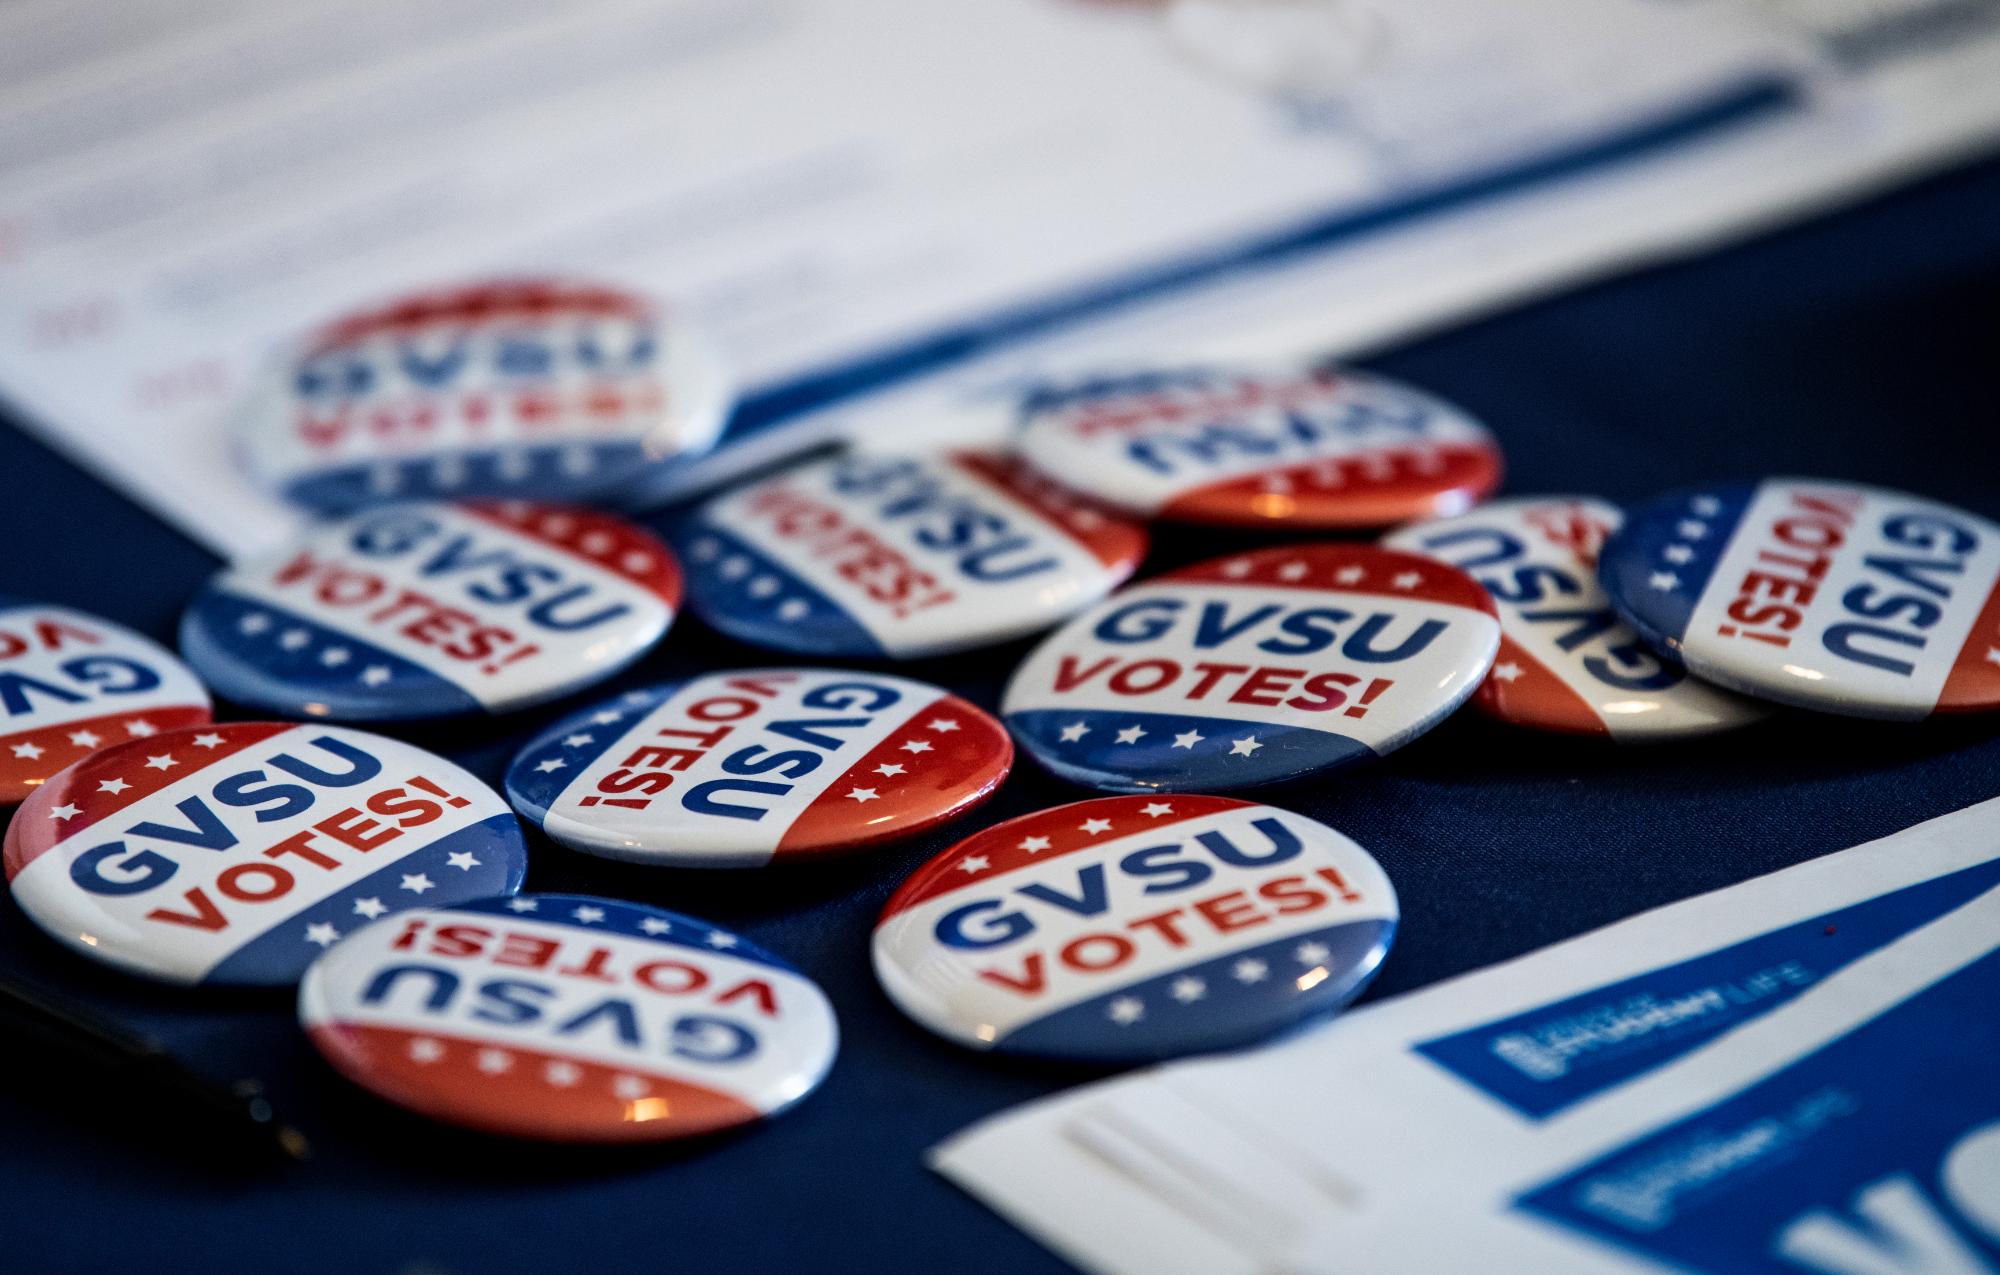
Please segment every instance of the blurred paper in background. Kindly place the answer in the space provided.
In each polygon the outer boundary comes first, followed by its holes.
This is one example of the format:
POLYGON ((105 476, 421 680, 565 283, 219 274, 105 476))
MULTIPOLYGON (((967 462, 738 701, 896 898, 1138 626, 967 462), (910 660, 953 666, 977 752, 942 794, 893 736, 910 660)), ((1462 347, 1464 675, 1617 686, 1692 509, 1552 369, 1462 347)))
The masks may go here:
POLYGON ((2000 121, 1995 4, 1931 0, 1395 0, 1189 0, 1168 4, 1001 0, 808 4, 800 0, 583 0, 560 7, 437 0, 368 4, 194 0, 170 7, 20 0, 0 8, 0 389, 44 435, 224 554, 271 544, 294 518, 242 478, 230 455, 225 418, 259 356, 306 325, 365 299, 485 272, 566 271, 655 290, 711 327, 746 394, 724 449, 687 473, 689 489, 843 431, 889 437, 955 395, 1045 366, 1137 351, 1268 356, 1361 350, 1406 332, 1856 194, 1984 144, 2000 121))

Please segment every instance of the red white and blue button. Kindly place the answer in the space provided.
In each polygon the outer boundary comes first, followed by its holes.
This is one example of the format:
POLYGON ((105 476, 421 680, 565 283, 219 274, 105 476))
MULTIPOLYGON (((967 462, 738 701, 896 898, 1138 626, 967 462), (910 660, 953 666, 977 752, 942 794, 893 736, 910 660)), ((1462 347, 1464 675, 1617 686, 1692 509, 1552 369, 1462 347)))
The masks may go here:
POLYGON ((1975 514, 1920 497, 1868 486, 1803 478, 1777 478, 1755 483, 1723 483, 1685 489, 1636 510, 1604 547, 1599 576, 1612 603, 1641 636, 1681 662, 1696 676, 1768 700, 1831 713, 1898 720, 2000 709, 2000 526, 1975 514))
POLYGON ((1395 550, 1344 544, 1307 544, 1220 558, 1162 575, 1123 590, 1045 640, 1017 670, 1002 700, 1002 718, 1022 746, 1054 774, 1085 786, 1126 792, 1227 790, 1286 781, 1386 754, 1435 725, 1471 696, 1494 662, 1500 634, 1493 603, 1478 583, 1454 567, 1395 550))
POLYGON ((1413 524, 1384 537, 1383 545, 1431 557, 1472 574, 1496 602, 1501 622, 1500 650, 1493 669, 1472 700, 1474 705, 1499 720, 1538 730, 1635 742, 1708 735, 1768 717, 1767 707, 1689 677, 1679 665, 1654 653, 1610 608, 1597 581, 1597 560, 1603 542, 1623 521, 1619 508, 1591 497, 1520 497, 1491 503, 1452 518, 1413 524))
POLYGON ((587 1143, 659 1141, 699 1136, 760 1120, 788 1108, 818 1087, 833 1063, 839 1038, 833 1008, 818 987, 787 964, 725 929, 657 908, 589 896, 539 894, 428 909, 381 921, 331 949, 309 969, 300 987, 299 1017, 319 1051, 348 1079, 391 1102, 429 1118, 493 1134, 536 1140, 587 1143))
POLYGON ((274 555, 221 571, 190 603, 181 627, 182 654, 220 696, 276 714, 350 721, 396 721, 503 712, 547 701, 602 681, 633 663, 665 636, 682 592, 678 567, 665 543, 617 517, 579 509, 512 501, 495 504, 415 502, 366 510, 310 529, 299 543, 274 555))
POLYGON ((5 869, 14 899, 43 930, 83 955, 129 972, 170 983, 242 986, 290 985, 321 951, 372 920, 414 907, 512 893, 524 878, 527 849, 518 822, 497 793, 456 765, 404 742, 323 724, 233 723, 181 728, 107 747, 44 783, 18 810, 5 839, 5 869))
POLYGON ((716 498, 683 523, 675 541, 687 566, 691 604, 707 623, 742 641, 785 652, 844 658, 921 658, 998 643, 1045 629, 1096 602, 1133 573, 1148 545, 1144 527, 1091 505, 1012 458, 986 451, 931 456, 856 454, 816 461, 716 498))
POLYGON ((69 608, 0 597, 0 806, 20 802, 55 773, 109 744, 211 720, 208 692, 179 660, 152 640, 103 618, 69 608))
POLYGON ((237 418, 241 450, 255 475, 289 500, 322 513, 341 513, 386 500, 519 498, 600 503, 623 500, 678 459, 707 449, 718 436, 730 395, 715 358, 686 324, 646 299, 622 290, 575 281, 498 281, 416 294, 333 321, 272 362, 237 418))
POLYGON ((1332 828, 1289 811, 1230 798, 1185 794, 1107 798, 1076 803, 1010 820, 973 836, 921 868, 892 896, 875 930, 872 955, 879 983, 902 1011, 937 1034, 975 1049, 1097 1062, 1132 1062, 1248 1045, 1348 1004, 1373 977, 1393 940, 1399 909, 1389 881, 1369 853, 1332 828))
POLYGON ((1020 448, 1030 463, 1107 505, 1140 516, 1209 524, 1340 529, 1381 527, 1414 518, 1459 513, 1499 485, 1502 459, 1492 435, 1466 413, 1441 400, 1391 380, 1351 371, 1320 369, 1184 368, 1054 383, 1026 397, 1020 448))
POLYGON ((1013 747, 1004 728, 986 712, 932 685, 881 674, 800 668, 734 671, 634 692, 562 720, 531 742, 511 765, 505 785, 516 810, 563 846, 616 859, 694 867, 744 867, 849 852, 906 837, 964 814, 993 795, 1012 767, 1013 747))

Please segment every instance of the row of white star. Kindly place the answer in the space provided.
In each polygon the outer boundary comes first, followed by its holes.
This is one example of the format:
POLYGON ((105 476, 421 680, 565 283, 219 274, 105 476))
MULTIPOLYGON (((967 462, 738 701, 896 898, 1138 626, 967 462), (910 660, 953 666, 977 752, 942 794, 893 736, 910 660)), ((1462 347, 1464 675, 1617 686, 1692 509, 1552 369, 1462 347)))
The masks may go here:
MULTIPOLYGON (((525 529, 539 531, 543 536, 565 541, 576 528, 577 522, 570 514, 552 513, 536 518, 526 517, 528 506, 521 502, 510 502, 501 508, 517 524, 525 529)), ((575 547, 591 557, 609 558, 619 545, 619 538, 600 528, 585 532, 574 541, 575 547)), ((619 555, 616 565, 625 572, 636 575, 650 571, 656 565, 653 556, 639 549, 631 548, 619 555)))
MULTIPOLYGON (((1690 500, 1690 510, 1699 517, 1684 519, 1676 524, 1676 533, 1685 541, 1691 542, 1706 538, 1711 529, 1710 525, 1700 519, 1713 517, 1721 512, 1721 501, 1713 496, 1698 495, 1690 500)), ((1677 566, 1684 566, 1693 560, 1696 552, 1692 544, 1677 541, 1663 546, 1662 557, 1667 563, 1677 566)), ((1660 570, 1649 574, 1649 588, 1659 592, 1673 592, 1680 587, 1681 581, 1678 573, 1671 570, 1660 570)))
MULTIPOLYGON (((1078 742, 1091 733, 1092 728, 1084 722, 1076 722, 1063 727, 1059 732, 1059 742, 1070 743, 1078 742)), ((1115 743, 1122 745, 1136 744, 1151 732, 1134 723, 1114 733, 1115 743)), ((1230 755, 1249 756, 1264 746, 1253 734, 1231 741, 1230 755)), ((1173 748, 1190 750, 1208 737, 1191 729, 1173 736, 1173 748)))
MULTIPOLYGON (((341 932, 331 922, 320 922, 307 925, 303 940, 323 948, 331 945, 341 937, 341 932)), ((351 911, 365 920, 375 920, 390 910, 379 898, 371 896, 355 900, 351 911)), ((426 873, 401 874, 400 889, 419 895, 437 887, 426 873)), ((447 856, 448 865, 468 872, 482 862, 468 852, 458 852, 447 856)))
MULTIPOLYGON (((257 636, 276 628, 276 620, 271 615, 261 612, 250 612, 240 617, 237 628, 245 636, 257 636)), ((312 641, 311 631, 303 627, 293 626, 279 632, 275 641, 281 649, 295 652, 308 647, 312 641)), ((333 644, 320 651, 318 658, 321 665, 329 669, 339 668, 351 662, 354 654, 349 647, 333 644)), ((359 671, 358 680, 368 686, 379 686, 388 682, 392 675, 390 667, 372 663, 359 671)))
MULTIPOLYGON (((985 855, 968 855, 956 865, 958 870, 972 875, 989 869, 991 863, 985 855)), ((1089 818, 1077 826, 1077 830, 1093 837, 1109 832, 1113 826, 1113 821, 1105 818, 1089 818)), ((1025 836, 1016 847, 1032 855, 1052 848, 1052 839, 1047 836, 1025 836)), ((1141 808, 1142 814, 1155 819, 1175 813, 1170 802, 1152 802, 1141 808)))
MULTIPOLYGON (((143 767, 164 772, 181 763, 179 759, 170 751, 162 754, 149 756, 143 767)), ((99 793, 115 795, 122 793, 133 785, 121 776, 99 781, 98 788, 99 793)), ((222 746, 225 741, 219 734, 203 733, 193 737, 191 742, 194 746, 209 750, 222 746)), ((50 817, 58 821, 66 822, 82 813, 79 807, 70 802, 50 810, 50 817)), ((145 734, 152 734, 150 728, 145 734)))
MULTIPOLYGON (((745 555, 733 554, 717 563, 717 574, 727 581, 740 580, 754 569, 754 563, 745 555)), ((752 579, 745 588, 750 597, 762 600, 774 598, 783 590, 783 580, 770 574, 761 574, 752 579)), ((723 546, 712 538, 702 537, 691 543, 689 553, 691 560, 704 563, 715 560, 721 553, 723 546)), ((788 598, 776 604, 775 613, 780 621, 791 622, 804 617, 810 610, 810 604, 801 598, 788 598)))
MULTIPOLYGON (((1345 458, 1362 478, 1371 481, 1388 481, 1396 476, 1395 453, 1371 452, 1355 458, 1345 458)), ((1316 487, 1335 488, 1344 485, 1347 477, 1340 460, 1319 463, 1309 468, 1305 474, 1307 481, 1316 487)), ((1414 472, 1427 475, 1439 472, 1444 466, 1443 456, 1434 448, 1424 447, 1400 454, 1409 461, 1414 472)), ((1296 490, 1297 480, 1288 474, 1274 474, 1262 480, 1260 485, 1263 491, 1281 494, 1296 490)))
MULTIPOLYGON (((572 1087, 581 1081, 584 1072, 579 1065, 565 1060, 550 1060, 541 1068, 541 1078, 549 1085, 562 1088, 572 1087)), ((501 1075, 512 1070, 517 1060, 515 1055, 498 1048, 482 1047, 477 1049, 474 1062, 479 1071, 488 1075, 501 1075)), ((443 1060, 450 1051, 444 1042, 428 1037, 415 1037, 410 1040, 407 1051, 409 1059, 420 1064, 432 1064, 443 1060)), ((623 1100, 638 1100, 652 1093, 652 1083, 644 1078, 629 1074, 619 1074, 613 1078, 609 1086, 613 1095, 623 1100)))
MULTIPOLYGON (((579 905, 570 911, 571 918, 583 924, 598 924, 606 921, 605 909, 592 905, 579 905)), ((736 936, 725 931, 709 929, 702 940, 708 946, 720 951, 735 947, 739 941, 736 936)), ((659 936, 670 933, 674 928, 671 922, 662 917, 648 916, 640 920, 639 927, 646 935, 659 936)), ((540 900, 517 896, 505 904, 510 911, 521 915, 540 911, 540 900)))
MULTIPOLYGON (((1143 1019, 1146 1006, 1141 998, 1128 995, 1115 998, 1107 1004, 1107 1018, 1120 1025, 1130 1025, 1143 1019)), ((1191 975, 1184 975, 1169 984, 1168 994, 1176 1003, 1187 1005, 1204 998, 1208 990, 1205 980, 1191 975)), ((1257 957, 1242 957, 1231 965, 1231 978, 1248 986, 1262 981, 1270 975, 1269 963, 1257 957)), ((1291 954, 1301 966, 1321 967, 1331 956, 1331 950, 1323 943, 1308 941, 1298 945, 1291 954)))
MULTIPOLYGON (((95 750, 102 744, 102 738, 96 733, 87 729, 69 732, 68 738, 72 746, 86 750, 95 750)), ((133 719, 121 723, 129 738, 142 738, 157 735, 158 728, 143 719, 133 719)), ((39 759, 47 751, 42 747, 30 741, 11 745, 12 752, 15 757, 31 760, 39 759)))
MULTIPOLYGON (((370 467, 368 478, 371 491, 379 495, 390 495, 402 489, 406 464, 412 474, 425 467, 421 462, 385 462, 370 467)), ((448 454, 428 463, 430 485, 439 490, 449 490, 463 484, 469 476, 464 457, 448 454)), ((497 453, 493 468, 496 476, 509 481, 520 481, 530 476, 533 464, 526 452, 518 449, 503 449, 497 453)), ((557 455, 557 467, 565 476, 576 477, 586 475, 596 467, 597 459, 592 450, 584 445, 562 449, 557 455)))
MULTIPOLYGON (((1369 570, 1357 564, 1350 564, 1331 572, 1331 579, 1337 584, 1350 587, 1361 583, 1368 578, 1369 570)), ((1275 573, 1280 580, 1290 583, 1303 581, 1311 571, 1310 565, 1302 560, 1294 560, 1279 567, 1275 573)), ((1424 583, 1423 573, 1413 570, 1397 572, 1390 580, 1390 586, 1399 591, 1412 591, 1424 583)), ((1226 578, 1239 579, 1249 575, 1255 564, 1248 559, 1235 559, 1223 565, 1221 572, 1226 578)))

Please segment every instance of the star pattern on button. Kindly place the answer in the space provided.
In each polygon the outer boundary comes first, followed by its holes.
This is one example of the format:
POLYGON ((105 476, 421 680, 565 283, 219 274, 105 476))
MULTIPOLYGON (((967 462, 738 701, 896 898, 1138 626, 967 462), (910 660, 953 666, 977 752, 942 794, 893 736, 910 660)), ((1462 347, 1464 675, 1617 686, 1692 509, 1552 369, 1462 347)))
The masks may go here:
POLYGON ((1269 968, 1266 962, 1258 958, 1246 956, 1237 960, 1231 967, 1231 976, 1237 981, 1246 985, 1262 981, 1268 976, 1269 968))
POLYGON ((1523 668, 1517 663, 1508 661, 1496 664, 1492 670, 1492 676, 1496 679, 1511 684, 1523 675, 1523 668))

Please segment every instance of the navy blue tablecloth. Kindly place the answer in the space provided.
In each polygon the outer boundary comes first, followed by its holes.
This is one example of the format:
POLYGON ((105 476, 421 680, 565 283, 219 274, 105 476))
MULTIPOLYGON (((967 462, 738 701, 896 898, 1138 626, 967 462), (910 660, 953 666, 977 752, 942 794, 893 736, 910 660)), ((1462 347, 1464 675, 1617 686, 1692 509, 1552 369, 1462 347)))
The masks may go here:
MULTIPOLYGON (((1062 1263, 921 1166, 924 1148, 972 1121, 1090 1074, 979 1057, 936 1040, 902 1019, 875 989, 866 955, 871 920, 894 884, 955 835, 949 831, 862 860, 781 871, 699 874, 608 864, 535 843, 529 889, 589 891, 656 903, 728 924, 793 960, 826 988, 842 1018, 843 1052, 823 1091, 772 1124, 688 1151, 575 1152, 498 1144, 405 1117, 344 1083, 318 1060, 294 1026, 290 998, 159 990, 86 965, 41 936, 10 903, 0 903, 0 962, 163 1038, 213 1076, 259 1075, 319 1150, 309 1165, 259 1181, 218 1181, 131 1146, 25 1085, 0 1086, 0 1264, 9 1271, 181 1270, 422 1273, 899 1270, 1054 1272, 1062 1263)), ((1369 363, 1461 402, 1495 428, 1510 457, 1509 492, 1587 492, 1627 502, 1679 483, 1793 471, 1920 490, 2000 519, 2000 163, 1990 163, 1702 260, 1655 269, 1395 350, 1369 363)), ((1335 824, 1375 852, 1402 895, 1404 928, 1371 997, 1400 993, 1628 915, 1894 831, 2000 792, 2000 721, 1945 721, 1907 727, 1792 715, 1725 739, 1638 751, 1525 735, 1465 713, 1376 766, 1277 792, 1271 799, 1335 824)), ((169 640, 181 604, 216 564, 186 539, 14 429, 0 428, 0 592, 80 606, 169 640)), ((496 782, 511 749, 558 708, 475 730, 403 732, 496 782)), ((620 685, 764 660, 683 618, 663 649, 620 685)), ((906 668, 992 707, 1021 646, 906 668)), ((1023 764, 981 822, 1083 796, 1023 764)), ((1163 533, 1147 571, 1218 552, 1216 536, 1163 533)), ((126 1094, 101 1094, 99 1118, 115 1119, 126 1094)))

